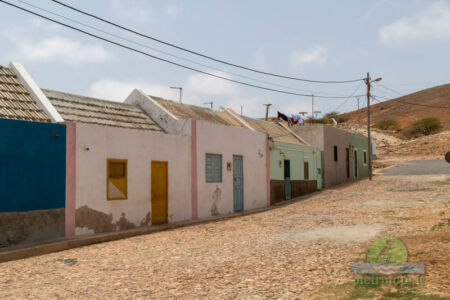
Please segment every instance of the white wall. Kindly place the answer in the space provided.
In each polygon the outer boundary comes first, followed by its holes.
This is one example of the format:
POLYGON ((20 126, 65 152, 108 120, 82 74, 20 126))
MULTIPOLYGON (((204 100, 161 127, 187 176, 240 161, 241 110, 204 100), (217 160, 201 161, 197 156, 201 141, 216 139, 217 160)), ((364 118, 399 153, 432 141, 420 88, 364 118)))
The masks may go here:
POLYGON ((227 171, 227 162, 233 162, 233 155, 243 155, 244 191, 244 210, 252 209, 267 206, 267 194, 266 135, 262 133, 250 131, 251 130, 219 125, 200 121, 197 121, 197 168, 198 190, 198 214, 199 218, 207 217, 212 215, 212 207, 215 202, 219 214, 233 213, 233 170, 227 171), (222 183, 206 183, 205 172, 205 161, 206 153, 222 154, 222 183), (220 193, 220 197, 216 196, 220 193))
MULTIPOLYGON (((138 226, 150 211, 151 207, 151 160, 168 161, 169 192, 168 207, 168 221, 173 222, 191 219, 192 215, 191 200, 191 161, 190 136, 173 135, 143 130, 135 130, 84 124, 77 124, 76 133, 76 209, 86 205, 90 208, 113 216, 113 222, 119 221, 123 212, 127 220, 138 226), (128 200, 107 200, 106 189, 106 176, 107 158, 128 159, 128 200)), ((78 233, 89 231, 85 228, 76 228, 78 233)))

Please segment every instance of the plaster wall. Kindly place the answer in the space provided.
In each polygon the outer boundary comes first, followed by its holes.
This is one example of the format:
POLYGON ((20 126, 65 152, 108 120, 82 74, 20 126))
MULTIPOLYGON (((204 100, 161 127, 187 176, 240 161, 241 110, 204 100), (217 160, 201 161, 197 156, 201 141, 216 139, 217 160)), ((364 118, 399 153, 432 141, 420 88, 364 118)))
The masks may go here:
MULTIPOLYGON (((358 151, 357 152, 358 172, 358 178, 363 178, 368 176, 369 174, 368 161, 369 158, 367 148, 368 150, 368 139, 367 137, 360 134, 352 134, 351 143, 353 148, 358 151), (366 151, 367 153, 367 163, 364 163, 364 151, 366 151)), ((352 169, 352 177, 354 177, 354 166, 352 169)))
POLYGON ((270 146, 271 150, 270 152, 271 160, 271 180, 284 180, 284 160, 290 160, 290 170, 291 180, 305 180, 304 175, 304 162, 309 162, 309 180, 317 180, 318 174, 317 168, 320 168, 320 154, 315 147, 278 142, 271 142, 270 146))
POLYGON ((160 133, 149 131, 117 128, 85 124, 76 124, 76 231, 77 235, 81 234, 124 229, 150 225, 151 207, 151 161, 168 161, 168 223, 191 219, 192 215, 191 202, 191 164, 190 137, 160 133), (128 159, 128 198, 124 200, 107 200, 106 180, 107 158, 128 159), (98 224, 102 222, 106 224, 98 224))
POLYGON ((291 127, 291 128, 294 132, 310 144, 318 148, 319 151, 324 151, 324 126, 323 124, 319 124, 309 125, 307 124, 303 126, 299 126, 291 127))
POLYGON ((227 126, 218 125, 201 121, 196 121, 197 149, 197 171, 198 193, 198 218, 208 217, 212 215, 233 213, 233 155, 239 155, 243 156, 244 193, 244 210, 267 206, 268 201, 267 176, 267 138, 265 134, 244 129, 227 126), (216 183, 206 183, 206 170, 205 165, 206 153, 218 154, 222 154, 222 182, 216 183), (227 163, 231 163, 231 170, 227 170, 227 163))
POLYGON ((337 184, 340 184, 348 181, 352 179, 352 173, 351 173, 353 164, 352 157, 353 157, 352 152, 351 145, 352 133, 327 125, 323 125, 324 137, 324 150, 323 154, 324 178, 324 186, 327 188, 337 184), (347 177, 346 148, 348 148, 350 152, 349 162, 350 164, 350 177, 347 177), (338 160, 334 161, 334 146, 337 146, 338 156, 338 160))
POLYGON ((65 191, 66 153, 66 125, 4 119, 0 119, 0 188, 1 192, 0 201, 0 247, 8 246, 25 242, 32 242, 45 239, 52 239, 64 236, 65 191))

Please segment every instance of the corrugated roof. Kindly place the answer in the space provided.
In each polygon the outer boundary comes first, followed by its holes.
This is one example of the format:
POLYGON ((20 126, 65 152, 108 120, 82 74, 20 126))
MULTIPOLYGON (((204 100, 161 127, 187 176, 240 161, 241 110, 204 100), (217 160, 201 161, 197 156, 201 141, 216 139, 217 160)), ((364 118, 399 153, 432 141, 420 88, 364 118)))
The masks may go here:
POLYGON ((36 103, 26 89, 21 83, 13 71, 6 67, 0 65, 0 118, 23 120, 41 122, 50 122, 50 118, 46 115, 42 109, 38 107, 36 103))
POLYGON ((183 120, 192 119, 196 120, 209 122, 217 124, 238 127, 242 128, 243 127, 240 123, 233 119, 224 112, 216 111, 205 107, 201 107, 193 105, 185 104, 161 98, 160 97, 150 96, 153 99, 176 117, 183 120))
POLYGON ((61 115, 65 121, 102 125, 107 126, 158 131, 163 131, 141 108, 135 105, 104 100, 88 97, 71 94, 50 90, 42 90, 55 108, 61 115))
POLYGON ((241 118, 251 127, 257 131, 269 134, 269 135, 274 141, 283 142, 294 144, 307 145, 298 139, 288 130, 279 124, 267 121, 255 119, 248 117, 242 116, 241 118))

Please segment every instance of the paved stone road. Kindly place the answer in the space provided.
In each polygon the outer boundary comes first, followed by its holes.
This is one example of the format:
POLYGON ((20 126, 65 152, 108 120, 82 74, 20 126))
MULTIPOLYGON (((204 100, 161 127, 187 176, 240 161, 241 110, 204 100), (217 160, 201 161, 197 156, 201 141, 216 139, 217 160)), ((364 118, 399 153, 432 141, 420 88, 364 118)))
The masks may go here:
POLYGON ((377 237, 387 235, 399 237, 407 245, 410 261, 425 262, 427 271, 426 284, 420 292, 449 296, 450 279, 449 228, 430 229, 449 217, 450 183, 442 176, 375 176, 373 183, 366 180, 320 193, 307 199, 257 214, 95 245, 27 259, 0 264, 0 298, 80 299, 153 298, 218 298, 222 299, 253 298, 339 299, 338 294, 346 291, 354 277, 350 270, 352 262, 364 260, 367 249, 377 237))
POLYGON ((443 159, 438 160, 417 160, 409 161, 405 163, 393 166, 389 168, 382 170, 381 173, 385 175, 419 175, 442 174, 450 174, 450 163, 448 163, 443 159))

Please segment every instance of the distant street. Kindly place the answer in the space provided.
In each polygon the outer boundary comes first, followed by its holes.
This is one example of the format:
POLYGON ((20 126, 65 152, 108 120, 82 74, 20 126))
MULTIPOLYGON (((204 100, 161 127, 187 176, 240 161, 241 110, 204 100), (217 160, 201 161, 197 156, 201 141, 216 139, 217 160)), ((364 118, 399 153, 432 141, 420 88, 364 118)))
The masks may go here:
POLYGON ((416 160, 393 166, 389 168, 382 170, 381 173, 385 175, 421 175, 444 174, 450 174, 450 163, 448 163, 443 159, 439 160, 416 160))

